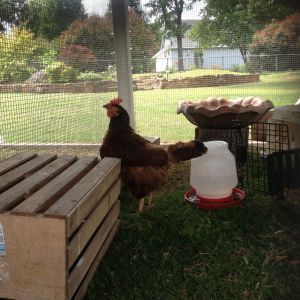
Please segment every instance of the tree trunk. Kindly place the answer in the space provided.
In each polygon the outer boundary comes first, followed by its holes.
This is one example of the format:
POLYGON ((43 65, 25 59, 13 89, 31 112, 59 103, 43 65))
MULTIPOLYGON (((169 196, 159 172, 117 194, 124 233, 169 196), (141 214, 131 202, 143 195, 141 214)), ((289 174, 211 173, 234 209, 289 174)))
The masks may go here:
POLYGON ((245 65, 247 62, 247 50, 242 48, 241 46, 239 49, 243 59, 245 65))
POLYGON ((184 70, 183 57, 182 40, 182 36, 177 36, 177 40, 178 52, 178 71, 182 71, 184 70))
POLYGON ((177 30, 176 34, 177 40, 178 58, 178 71, 182 71, 184 70, 183 55, 182 43, 183 35, 182 22, 181 18, 181 14, 178 14, 177 17, 177 30))

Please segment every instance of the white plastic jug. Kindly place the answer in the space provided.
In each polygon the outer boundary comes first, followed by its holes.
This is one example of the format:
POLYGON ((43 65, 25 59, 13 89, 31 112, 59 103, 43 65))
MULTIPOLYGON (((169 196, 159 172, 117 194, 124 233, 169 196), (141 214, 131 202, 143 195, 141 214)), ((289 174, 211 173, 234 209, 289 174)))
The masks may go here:
POLYGON ((196 193, 198 197, 213 199, 217 199, 229 197, 232 193, 232 189, 238 184, 236 165, 234 155, 229 151, 227 142, 223 141, 210 141, 204 143, 208 150, 206 154, 191 160, 191 164, 190 183, 192 187, 196 189, 196 193))

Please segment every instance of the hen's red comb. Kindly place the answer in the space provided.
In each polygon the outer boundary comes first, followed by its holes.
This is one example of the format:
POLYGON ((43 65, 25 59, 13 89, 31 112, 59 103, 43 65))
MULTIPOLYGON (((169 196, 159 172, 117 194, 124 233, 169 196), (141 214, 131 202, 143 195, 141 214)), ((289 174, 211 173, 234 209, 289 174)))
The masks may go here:
POLYGON ((111 105, 115 105, 113 104, 120 105, 118 104, 122 103, 123 100, 120 98, 118 97, 113 99, 108 103, 111 105))

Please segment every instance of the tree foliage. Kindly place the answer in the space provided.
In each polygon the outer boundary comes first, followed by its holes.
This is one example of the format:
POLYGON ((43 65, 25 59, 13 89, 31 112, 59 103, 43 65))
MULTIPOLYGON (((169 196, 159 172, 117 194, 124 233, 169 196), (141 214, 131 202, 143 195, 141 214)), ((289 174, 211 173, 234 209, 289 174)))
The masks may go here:
MULTIPOLYGON (((251 48, 253 54, 258 54, 263 57, 265 57, 264 62, 266 65, 269 61, 269 60, 277 56, 277 63, 276 70, 281 69, 280 70, 292 68, 299 68, 300 64, 299 62, 300 46, 300 12, 291 15, 287 17, 283 20, 273 20, 273 22, 265 26, 263 29, 259 30, 254 34, 253 41, 251 48), (280 60, 278 62, 278 55, 282 55, 280 60)), ((274 65, 269 63, 268 69, 271 70, 274 65)))
POLYGON ((26 22, 26 26, 36 35, 41 36, 50 40, 54 38, 59 36, 63 31, 67 29, 69 25, 77 19, 81 19, 85 17, 84 8, 82 4, 82 0, 28 0, 28 6, 27 11, 25 16, 26 22))
POLYGON ((132 50, 131 51, 133 68, 133 72, 137 72, 140 73, 145 72, 149 72, 151 67, 149 64, 150 60, 155 53, 159 50, 159 47, 156 35, 151 26, 145 22, 143 18, 137 13, 133 10, 130 10, 129 13, 130 33, 131 41, 131 46, 132 50))
POLYGON ((15 26, 12 30, 11 34, 0 34, 0 54, 1 52, 0 61, 0 82, 21 82, 27 79, 30 75, 33 70, 33 67, 29 65, 34 56, 37 46, 34 40, 34 37, 32 33, 25 29, 20 29, 15 26))
MULTIPOLYGON (((106 70, 108 66, 114 64, 115 59, 114 54, 113 28, 111 15, 107 15, 102 17, 98 16, 91 16, 83 20, 74 22, 61 36, 61 40, 64 45, 82 45, 92 50, 96 56, 98 63, 98 70, 101 71, 106 70)), ((130 35, 132 42, 132 57, 134 65, 134 71, 141 70, 143 69, 141 65, 144 64, 145 60, 153 56, 157 50, 158 46, 155 35, 148 24, 134 11, 130 9, 129 14, 130 29, 131 33, 130 35)))
POLYGON ((156 20, 164 29, 165 33, 170 32, 172 36, 176 36, 177 40, 178 50, 178 69, 179 71, 183 70, 183 61, 182 40, 184 33, 182 18, 182 14, 184 10, 191 9, 194 2, 197 2, 194 0, 149 0, 147 5, 150 9, 150 15, 156 18, 156 20))
POLYGON ((96 61, 96 57, 93 51, 90 49, 84 46, 78 45, 67 45, 66 47, 62 48, 59 54, 59 60, 65 63, 65 65, 72 67, 82 72, 83 71, 90 71, 95 69, 96 61))
POLYGON ((283 20, 273 20, 273 22, 267 25, 262 29, 256 32, 253 38, 252 49, 255 53, 262 54, 268 54, 273 53, 277 54, 292 53, 300 53, 300 13, 296 13, 290 16, 289 16, 283 20))
POLYGON ((5 23, 9 24, 10 25, 19 25, 20 22, 24 14, 24 13, 26 6, 26 0, 0 0, 0 32, 5 30, 5 23))
POLYGON ((63 45, 79 45, 84 46, 92 50, 98 60, 98 67, 100 71, 105 70, 109 65, 113 63, 114 59, 113 53, 114 49, 113 46, 112 21, 111 17, 107 16, 102 17, 98 16, 91 16, 83 20, 78 20, 72 23, 69 27, 61 36, 61 41, 63 45))
MULTIPOLYGON (((147 16, 143 9, 142 5, 140 0, 128 0, 128 7, 132 10, 142 18, 145 20, 146 18, 147 20, 147 16)), ((108 11, 107 15, 111 15, 112 7, 112 0, 110 0, 108 7, 108 11)))
POLYGON ((268 1, 260 0, 246 0, 242 1, 232 0, 207 0, 206 5, 202 12, 203 16, 202 20, 197 23, 193 28, 191 32, 191 36, 193 39, 198 41, 202 48, 220 45, 225 45, 231 48, 239 48, 245 63, 247 62, 247 56, 252 40, 253 34, 271 21, 273 17, 282 18, 288 15, 292 10, 291 5, 283 4, 281 0, 268 1))

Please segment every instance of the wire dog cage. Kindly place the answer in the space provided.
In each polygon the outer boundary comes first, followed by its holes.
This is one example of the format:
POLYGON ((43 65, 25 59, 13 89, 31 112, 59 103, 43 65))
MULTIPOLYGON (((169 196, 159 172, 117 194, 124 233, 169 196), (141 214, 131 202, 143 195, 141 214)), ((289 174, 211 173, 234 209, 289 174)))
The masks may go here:
POLYGON ((226 141, 231 152, 235 155, 239 182, 239 186, 242 188, 248 188, 255 191, 269 193, 270 191, 268 181, 267 162, 270 155, 276 152, 286 151, 290 149, 288 126, 284 124, 279 124, 259 122, 255 123, 252 123, 247 126, 241 127, 237 123, 235 127, 228 129, 210 129, 196 128, 195 133, 195 138, 203 141, 220 140, 226 141))

